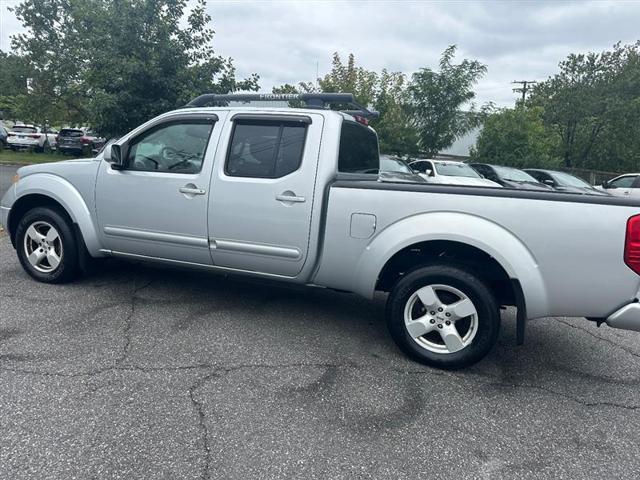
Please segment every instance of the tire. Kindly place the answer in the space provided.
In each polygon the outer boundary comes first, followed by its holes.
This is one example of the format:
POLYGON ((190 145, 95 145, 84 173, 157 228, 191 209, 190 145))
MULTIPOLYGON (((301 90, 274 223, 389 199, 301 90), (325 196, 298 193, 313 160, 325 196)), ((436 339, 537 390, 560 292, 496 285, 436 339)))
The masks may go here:
POLYGON ((69 221, 63 213, 56 209, 47 207, 37 207, 27 212, 19 221, 16 231, 16 248, 19 260, 25 271, 36 280, 46 283, 64 283, 74 280, 79 274, 78 244, 69 221))
POLYGON ((472 365, 487 355, 496 342, 500 327, 499 308, 493 294, 484 281, 462 267, 443 264, 434 264, 419 268, 407 274, 397 282, 389 296, 386 309, 387 323, 391 336, 402 351, 416 361, 434 367, 444 369, 458 369, 472 365))

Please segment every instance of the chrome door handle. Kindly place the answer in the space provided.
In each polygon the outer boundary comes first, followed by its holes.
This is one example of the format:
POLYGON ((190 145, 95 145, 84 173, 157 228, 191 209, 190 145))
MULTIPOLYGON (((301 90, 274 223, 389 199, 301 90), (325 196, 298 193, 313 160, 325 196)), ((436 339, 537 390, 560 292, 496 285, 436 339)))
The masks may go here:
POLYGON ((277 195, 276 195, 275 199, 279 201, 286 202, 298 203, 302 203, 306 201, 306 198, 301 196, 297 196, 292 193, 288 195, 286 191, 285 193, 277 195))
POLYGON ((191 195, 204 195, 206 192, 206 190, 195 187, 185 186, 179 188, 179 192, 184 194, 191 195))

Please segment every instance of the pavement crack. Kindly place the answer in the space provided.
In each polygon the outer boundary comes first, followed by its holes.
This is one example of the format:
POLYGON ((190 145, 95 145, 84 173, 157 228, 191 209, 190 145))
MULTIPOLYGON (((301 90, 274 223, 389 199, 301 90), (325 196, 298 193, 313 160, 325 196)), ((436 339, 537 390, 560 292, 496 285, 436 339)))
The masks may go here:
POLYGON ((209 438, 209 431, 206 422, 206 416, 204 406, 196 397, 197 390, 199 389, 209 381, 215 377, 221 377, 219 370, 215 370, 200 378, 190 386, 188 391, 190 400, 193 407, 197 414, 198 424, 201 434, 203 444, 204 456, 204 465, 201 476, 202 480, 206 480, 210 479, 211 461, 211 448, 209 438))
POLYGON ((37 370, 32 370, 21 368, 12 368, 0 367, 0 371, 29 375, 48 377, 73 378, 88 377, 93 377, 107 373, 116 371, 127 372, 137 371, 147 373, 155 373, 198 370, 202 370, 215 368, 214 365, 202 363, 202 364, 172 366, 152 367, 146 367, 135 365, 112 365, 97 369, 87 371, 67 373, 63 372, 56 372, 37 370))
MULTIPOLYGON (((306 363, 302 362, 288 364, 265 364, 259 363, 251 364, 219 365, 207 363, 202 363, 172 366, 148 367, 136 365, 114 365, 89 371, 71 373, 42 371, 17 368, 8 368, 0 367, 0 371, 29 375, 69 378, 92 377, 111 372, 118 371, 127 372, 138 371, 148 373, 156 373, 182 371, 210 371, 205 376, 201 377, 189 387, 189 395, 194 408, 198 414, 200 428, 202 433, 206 457, 205 468, 202 478, 207 479, 210 475, 210 456, 209 433, 205 424, 203 404, 196 399, 196 391, 213 378, 220 378, 230 373, 246 369, 258 369, 263 368, 276 370, 286 368, 327 368, 364 370, 369 367, 350 363, 306 363)), ((552 395, 564 398, 586 407, 606 407, 623 409, 631 411, 640 410, 640 406, 608 401, 591 401, 541 385, 518 383, 501 382, 494 376, 475 373, 462 374, 444 371, 394 368, 382 367, 394 372, 409 375, 424 375, 472 382, 477 385, 488 387, 537 390, 552 395)))
POLYGON ((583 400, 572 395, 554 390, 550 388, 538 385, 528 384, 516 384, 495 382, 486 384, 485 385, 501 388, 511 388, 518 389, 520 388, 537 390, 556 396, 564 398, 586 407, 605 407, 618 408, 633 411, 640 410, 640 405, 629 405, 620 403, 605 401, 593 401, 583 400))
POLYGON ((130 299, 130 311, 124 321, 124 325, 123 332, 124 342, 122 354, 116 359, 116 365, 119 365, 126 360, 127 356, 128 356, 131 344, 131 331, 136 311, 137 296, 140 291, 150 286, 153 282, 153 279, 142 285, 136 288, 136 280, 134 279, 134 284, 130 299))
POLYGON ((557 321, 562 324, 575 329, 580 330, 589 335, 597 339, 605 342, 616 347, 637 358, 640 358, 640 354, 625 346, 619 344, 610 339, 597 335, 590 331, 582 327, 574 325, 564 320, 558 318, 557 321))

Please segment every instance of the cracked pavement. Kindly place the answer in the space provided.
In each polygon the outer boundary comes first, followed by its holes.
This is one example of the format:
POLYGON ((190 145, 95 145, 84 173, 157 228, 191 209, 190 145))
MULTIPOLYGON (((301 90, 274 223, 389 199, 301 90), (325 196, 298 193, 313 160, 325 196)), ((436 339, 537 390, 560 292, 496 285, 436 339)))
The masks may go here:
POLYGON ((0 478, 244 479, 249 478, 509 478, 630 478, 640 476, 637 446, 640 439, 640 337, 634 333, 600 328, 582 319, 547 319, 530 322, 524 347, 516 347, 514 312, 505 310, 499 343, 486 360, 470 369, 451 373, 430 369, 405 359, 387 335, 383 316, 384 296, 370 302, 349 294, 106 261, 91 276, 61 287, 35 283, 22 271, 6 236, 0 240, 0 478))

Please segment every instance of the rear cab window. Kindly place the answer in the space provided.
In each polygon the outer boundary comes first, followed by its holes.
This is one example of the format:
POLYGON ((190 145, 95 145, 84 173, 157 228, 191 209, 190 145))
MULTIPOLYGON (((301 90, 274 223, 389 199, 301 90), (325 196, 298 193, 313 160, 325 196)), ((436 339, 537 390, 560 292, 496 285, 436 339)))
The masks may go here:
POLYGON ((376 133, 371 129, 354 121, 344 120, 342 126, 340 141, 338 161, 338 171, 341 173, 364 174, 378 174, 380 167, 378 140, 376 133))

